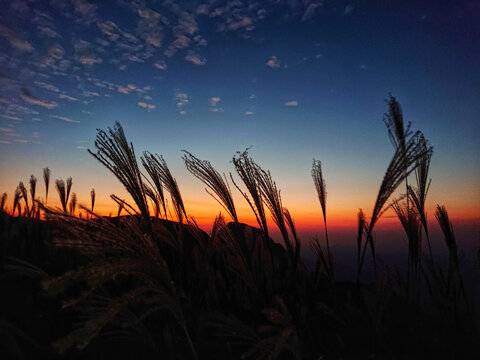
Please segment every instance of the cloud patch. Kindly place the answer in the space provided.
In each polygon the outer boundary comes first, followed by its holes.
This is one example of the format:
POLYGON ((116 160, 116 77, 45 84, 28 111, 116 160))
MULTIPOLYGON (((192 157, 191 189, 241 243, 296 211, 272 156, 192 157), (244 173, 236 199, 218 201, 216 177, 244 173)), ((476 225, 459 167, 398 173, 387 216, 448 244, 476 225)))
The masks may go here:
POLYGON ((217 97, 212 97, 209 99, 210 107, 210 111, 218 113, 224 112, 224 110, 223 108, 218 106, 218 104, 221 100, 221 98, 217 97))
POLYGON ((289 101, 285 102, 284 106, 285 105, 287 107, 297 107, 298 105, 298 101, 294 100, 289 101))
POLYGON ((167 66, 165 62, 163 61, 159 61, 154 64, 154 65, 157 69, 162 70, 168 69, 167 68, 167 66))
POLYGON ((267 61, 265 65, 271 68, 279 68, 281 65, 281 61, 276 57, 278 56, 271 56, 269 60, 267 61))
POLYGON ((152 110, 156 108, 156 106, 152 104, 149 104, 145 102, 138 102, 137 105, 148 110, 152 110))
POLYGON ((32 95, 28 89, 22 87, 21 91, 21 95, 22 99, 23 99, 30 104, 40 106, 48 109, 52 109, 57 107, 58 105, 55 101, 50 102, 39 99, 32 95))
POLYGON ((2 25, 0 25, 0 36, 5 38, 10 44, 13 47, 21 51, 28 52, 30 52, 34 50, 33 46, 26 40, 22 38, 19 34, 8 28, 2 25))
POLYGON ((205 58, 201 58, 196 54, 192 53, 185 55, 185 60, 186 60, 194 64, 194 65, 201 66, 205 65, 207 61, 205 58))
POLYGON ((63 116, 54 115, 50 115, 51 118, 53 118, 61 120, 65 122, 72 123, 80 123, 80 121, 74 120, 70 118, 63 116))

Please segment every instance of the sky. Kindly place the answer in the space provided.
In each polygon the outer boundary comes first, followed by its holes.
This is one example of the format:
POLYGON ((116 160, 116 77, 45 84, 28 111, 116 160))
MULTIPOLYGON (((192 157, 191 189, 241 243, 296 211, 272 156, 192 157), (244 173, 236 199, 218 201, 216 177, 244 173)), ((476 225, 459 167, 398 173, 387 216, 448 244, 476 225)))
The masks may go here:
MULTIPOLYGON (((321 160, 328 193, 327 214, 331 227, 354 227, 359 207, 370 214, 384 173, 393 153, 383 120, 390 92, 402 105, 405 121, 411 121, 414 129, 421 130, 434 148, 431 170, 432 184, 426 205, 430 220, 436 204, 444 204, 457 224, 466 224, 478 234, 480 226, 480 16, 479 1, 243 1, 177 1, 9 0, 0 3, 0 192, 7 192, 10 202, 19 180, 27 183, 31 173, 39 179, 39 197, 44 197, 42 169, 47 166, 52 170, 52 180, 73 177, 73 189, 82 203, 89 203, 90 189, 95 188, 99 213, 117 212, 110 193, 129 199, 119 182, 89 154, 98 130, 121 123, 138 156, 146 150, 163 155, 179 184, 189 214, 207 227, 221 208, 204 190, 204 185, 187 171, 181 158, 183 149, 211 162, 219 172, 233 172, 232 155, 249 147, 251 156, 271 174, 281 191, 283 202, 301 229, 322 229, 321 210, 310 174, 313 158, 321 160)), ((234 190, 240 221, 254 224, 254 217, 239 193, 234 190)), ((398 223, 391 213, 385 214, 383 224, 398 223)), ((58 204, 53 186, 48 199, 52 205, 58 204)))

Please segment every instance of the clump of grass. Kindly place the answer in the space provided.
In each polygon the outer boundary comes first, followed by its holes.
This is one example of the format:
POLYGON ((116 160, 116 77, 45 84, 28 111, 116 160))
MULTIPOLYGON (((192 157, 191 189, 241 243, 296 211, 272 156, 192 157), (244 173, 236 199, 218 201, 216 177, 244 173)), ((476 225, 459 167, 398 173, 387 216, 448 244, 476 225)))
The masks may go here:
POLYGON ((401 183, 415 170, 422 158, 433 151, 431 146, 426 146, 416 139, 421 136, 420 130, 414 133, 409 130, 406 132, 402 132, 400 124, 399 115, 400 108, 394 97, 389 104, 389 113, 386 118, 391 118, 395 125, 393 131, 390 123, 386 123, 394 145, 396 145, 394 154, 390 162, 382 181, 372 213, 369 224, 366 227, 366 237, 362 252, 358 266, 357 278, 359 279, 367 247, 370 246, 371 251, 375 268, 376 269, 375 251, 373 241, 373 230, 378 220, 389 207, 385 207, 388 200, 401 183))
POLYGON ((77 198, 76 193, 72 193, 71 199, 69 205, 69 212, 71 216, 74 216, 77 204, 77 198))
POLYGON ((62 180, 57 179, 55 182, 56 187, 59 197, 62 208, 65 213, 68 213, 67 208, 70 194, 73 183, 71 177, 69 177, 66 182, 66 184, 64 180, 62 180))
POLYGON ((425 208, 426 198, 430 187, 431 181, 429 178, 429 171, 432 155, 432 150, 428 151, 429 146, 422 133, 417 140, 422 148, 424 149, 425 155, 418 160, 415 168, 416 182, 416 188, 410 187, 408 189, 408 195, 417 211, 419 215, 427 240, 429 250, 430 260, 434 259, 433 258, 427 222, 427 216, 425 208))
POLYGON ((256 181, 262 194, 263 200, 271 215, 274 222, 280 230, 285 246, 292 262, 292 264, 296 264, 297 254, 299 252, 300 244, 295 238, 295 244, 293 244, 289 236, 287 226, 285 222, 284 210, 280 193, 274 180, 272 179, 270 171, 265 171, 256 164, 255 165, 255 173, 256 181))
POLYGON ((451 221, 449 219, 448 213, 445 206, 437 205, 435 216, 442 230, 444 236, 444 240, 449 252, 449 257, 447 275, 447 291, 446 291, 448 298, 455 300, 457 297, 457 292, 461 292, 465 301, 466 299, 460 269, 460 260, 458 252, 458 248, 456 239, 451 221))
POLYGON ((95 145, 97 152, 88 150, 90 154, 112 172, 123 185, 132 197, 142 216, 148 228, 151 228, 151 223, 148 205, 145 192, 145 186, 142 180, 142 176, 138 166, 133 145, 128 143, 123 129, 118 121, 113 128, 108 128, 108 132, 98 129, 95 145))
MULTIPOLYGON (((292 215, 283 205, 279 190, 270 173, 263 170, 245 152, 235 155, 232 163, 247 189, 245 193, 235 183, 255 214, 260 230, 240 223, 226 224, 222 214, 216 217, 210 234, 203 232, 193 218, 187 216, 179 188, 163 157, 145 152, 141 159, 149 177, 142 175, 137 165, 132 145, 127 142, 119 123, 98 145, 110 170, 127 184, 140 202, 154 202, 157 217, 162 209, 167 218, 168 209, 165 192, 170 193, 173 208, 181 225, 148 217, 151 227, 147 232, 140 207, 112 195, 120 210, 132 215, 116 219, 94 215, 95 191, 91 192, 91 209, 79 206, 90 216, 75 218, 76 195, 71 193, 70 213, 50 210, 38 205, 58 220, 54 244, 76 250, 87 260, 61 276, 48 279, 42 276, 44 289, 51 295, 68 294, 63 308, 77 308, 80 324, 53 345, 62 353, 73 347, 84 349, 95 338, 100 340, 89 349, 87 356, 103 356, 105 349, 99 345, 103 335, 117 334, 142 337, 142 347, 148 344, 167 358, 260 358, 264 359, 303 358, 367 358, 460 357, 467 351, 449 341, 453 336, 458 344, 469 344, 462 336, 476 338, 463 328, 459 296, 466 298, 460 273, 460 258, 452 225, 444 207, 437 207, 436 217, 442 228, 449 253, 448 274, 432 265, 433 273, 424 272, 431 295, 422 305, 406 302, 393 285, 389 274, 378 278, 375 286, 358 283, 357 293, 352 282, 322 281, 334 271, 328 242, 326 214, 326 189, 320 162, 314 161, 312 173, 323 215, 327 248, 322 247, 318 238, 309 243, 317 257, 315 273, 308 271, 300 257, 300 241, 292 215), (264 209, 266 205, 283 237, 284 247, 269 239, 264 209), (410 339, 418 339, 419 347, 410 339)), ((359 266, 369 245, 374 256, 373 227, 385 210, 392 206, 408 236, 410 274, 418 274, 421 262, 422 215, 429 184, 427 180, 431 149, 420 133, 414 134, 394 122, 401 118, 401 109, 393 104, 389 111, 393 114, 389 132, 397 146, 380 188, 370 222, 360 208, 358 213, 357 258, 359 266), (386 204, 401 182, 415 169, 417 176, 417 189, 407 185, 407 195, 414 205, 405 205, 405 196, 386 204)), ((228 184, 209 164, 186 153, 190 164, 215 194, 223 206, 228 208, 227 197, 234 207, 228 184), (208 185, 215 180, 224 184, 208 185)), ((19 185, 14 208, 21 214, 20 202, 25 193, 19 185)), ((62 183, 61 198, 68 198, 67 184, 62 183)))
POLYGON ((48 200, 49 187, 51 172, 49 168, 47 167, 43 169, 43 177, 45 185, 45 204, 47 204, 48 200))
POLYGON ((8 193, 4 192, 1 197, 0 202, 0 212, 4 212, 5 208, 5 206, 7 198, 7 194, 8 193))
POLYGON ((240 188, 234 181, 232 174, 229 175, 233 183, 245 199, 251 208, 255 216, 260 229, 261 229, 267 239, 268 237, 268 228, 265 213, 263 196, 256 177, 257 171, 257 167, 253 160, 248 156, 248 150, 247 150, 234 156, 232 160, 237 173, 245 185, 252 199, 243 191, 240 188))
MULTIPOLYGON (((107 325, 116 319, 124 322, 125 327, 137 324, 145 317, 153 313, 166 310, 179 324, 189 339, 184 316, 178 299, 178 295, 167 264, 162 256, 154 239, 144 232, 144 223, 134 217, 120 226, 98 216, 94 221, 79 219, 59 213, 52 214, 63 219, 62 235, 55 240, 56 245, 75 249, 90 259, 87 265, 56 278, 44 280, 43 285, 48 294, 54 295, 64 291, 73 284, 87 280, 89 286, 78 296, 65 303, 63 307, 71 307, 92 298, 102 288, 105 283, 118 276, 130 276, 136 279, 134 287, 115 297, 104 298, 105 302, 95 309, 83 326, 74 330, 67 336, 58 340, 54 345, 61 354, 74 345, 81 350, 107 325), (142 310, 133 319, 123 319, 120 315, 131 307, 135 307, 142 310)), ((190 340, 191 350, 196 355, 190 340)))
POLYGON ((95 201, 96 195, 95 190, 93 187, 90 192, 91 200, 91 212, 94 212, 95 201))
POLYGON ((408 244, 408 264, 407 287, 408 295, 412 300, 419 301, 420 279, 421 272, 420 271, 422 250, 421 246, 422 226, 418 212, 397 200, 394 200, 391 205, 397 216, 407 236, 408 244))
POLYGON ((238 218, 229 186, 225 175, 222 177, 213 167, 209 161, 199 159, 186 150, 183 150, 184 154, 182 157, 188 170, 211 189, 213 193, 209 192, 206 188, 207 193, 215 199, 227 212, 230 215, 234 222, 238 223, 238 218))
POLYGON ((156 206, 156 213, 161 214, 161 209, 163 209, 163 212, 166 218, 167 217, 166 202, 162 182, 162 178, 158 170, 161 166, 156 158, 152 155, 148 153, 144 153, 141 160, 144 167, 150 176, 153 183, 152 189, 150 197, 156 206))
POLYGON ((30 217, 31 216, 35 214, 35 208, 36 192, 36 188, 37 178, 33 175, 32 174, 29 181, 30 185, 30 192, 32 205, 30 213, 30 217))
POLYGON ((15 211, 17 211, 17 216, 21 216, 21 209, 20 200, 22 197, 22 192, 19 186, 17 186, 14 193, 13 206, 12 213, 13 217, 15 215, 15 211))
POLYGON ((318 198, 321 205, 324 223, 325 234, 327 253, 327 259, 329 263, 327 268, 330 276, 333 276, 332 255, 330 249, 328 234, 326 212, 326 197, 327 199, 326 185, 325 181, 323 177, 322 169, 320 161, 314 159, 311 172, 314 183, 317 193, 318 198))
POLYGON ((152 171, 152 175, 157 179, 153 182, 159 182, 169 193, 171 197, 173 208, 175 212, 178 222, 182 223, 184 218, 187 218, 187 215, 181 193, 179 188, 177 182, 171 173, 168 167, 166 162, 163 157, 158 155, 154 155, 148 152, 144 152, 144 162, 148 164, 152 171))

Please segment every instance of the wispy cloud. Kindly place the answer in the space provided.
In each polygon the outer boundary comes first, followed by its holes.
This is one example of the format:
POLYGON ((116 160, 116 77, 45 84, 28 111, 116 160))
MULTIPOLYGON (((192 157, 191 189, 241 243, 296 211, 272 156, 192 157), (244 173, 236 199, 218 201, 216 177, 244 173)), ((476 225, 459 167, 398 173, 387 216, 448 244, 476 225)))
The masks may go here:
POLYGON ((285 102, 285 104, 284 105, 288 107, 297 107, 298 105, 298 101, 294 100, 289 101, 285 102))
POLYGON ((101 95, 97 92, 89 91, 83 91, 83 96, 88 97, 98 97, 101 95))
POLYGON ((252 111, 247 111, 246 110, 245 115, 250 116, 254 114, 252 111))
POLYGON ((80 100, 76 98, 68 95, 66 94, 60 94, 59 97, 61 99, 65 99, 71 101, 77 101, 80 100))
POLYGON ((35 81, 34 84, 39 87, 43 89, 45 89, 52 92, 59 92, 59 89, 55 86, 54 85, 39 81, 35 81))
POLYGON ((179 35, 169 46, 165 52, 164 51, 165 56, 170 57, 174 55, 178 50, 187 48, 190 46, 191 40, 190 38, 184 35, 179 35))
POLYGON ((271 56, 269 60, 266 62, 266 66, 270 67, 271 68, 279 68, 281 65, 281 61, 276 57, 278 56, 271 56))
POLYGON ((102 59, 93 55, 88 55, 90 56, 81 56, 78 61, 84 65, 91 66, 93 65, 102 63, 102 59))
POLYGON ((2 25, 0 25, 0 36, 5 38, 10 44, 13 47, 21 51, 28 52, 30 52, 34 50, 33 46, 19 34, 8 28, 2 25))
POLYGON ((18 121, 22 121, 22 119, 16 116, 7 115, 1 114, 0 116, 1 116, 7 119, 12 120, 18 121))
POLYGON ((254 28, 253 22, 251 17, 245 16, 240 19, 241 20, 236 21, 232 20, 227 24, 226 29, 229 30, 234 31, 240 29, 253 30, 254 28))
POLYGON ((58 105, 55 101, 50 102, 42 100, 41 100, 32 95, 28 89, 22 87, 21 92, 21 96, 24 100, 30 104, 40 106, 48 109, 52 109, 57 107, 58 105))
POLYGON ((157 69, 164 70, 168 67, 167 66, 165 62, 163 61, 159 61, 154 64, 154 65, 157 69))
POLYGON ((185 56, 185 60, 186 60, 198 66, 202 66, 206 64, 207 60, 204 58, 200 58, 199 55, 192 53, 190 53, 185 56))
POLYGON ((121 86, 120 85, 117 89, 118 92, 125 94, 129 94, 130 92, 130 91, 127 87, 121 86))
POLYGON ((150 104, 143 102, 138 102, 137 104, 141 107, 146 109, 148 110, 152 110, 156 108, 156 106, 152 104, 150 104))
POLYGON ((80 123, 80 121, 74 120, 70 118, 63 116, 54 115, 50 115, 51 118, 59 119, 60 120, 71 123, 80 123))

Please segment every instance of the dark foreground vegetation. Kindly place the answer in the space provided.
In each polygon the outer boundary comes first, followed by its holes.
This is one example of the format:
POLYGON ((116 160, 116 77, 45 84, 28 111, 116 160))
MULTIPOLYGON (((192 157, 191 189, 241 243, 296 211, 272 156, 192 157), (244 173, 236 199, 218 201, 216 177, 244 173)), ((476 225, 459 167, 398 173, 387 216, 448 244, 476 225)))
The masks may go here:
POLYGON ((6 194, 1 198, 0 221, 1 251, 0 358, 35 359, 65 358, 73 359, 478 359, 478 335, 473 307, 464 287, 461 272, 461 260, 452 225, 444 206, 438 206, 435 215, 444 236, 440 239, 430 238, 424 204, 430 183, 428 175, 432 149, 421 133, 412 131, 409 124, 405 126, 399 104, 390 96, 385 122, 393 145, 393 155, 381 184, 373 210, 369 218, 360 210, 358 214, 357 256, 358 266, 356 282, 335 281, 335 269, 327 227, 326 187, 320 161, 313 161, 312 175, 323 214, 324 239, 315 239, 309 244, 316 257, 316 267, 308 270, 300 256, 302 243, 298 237, 291 214, 283 205, 279 191, 269 172, 264 170, 245 152, 236 154, 232 160, 237 175, 230 174, 230 181, 247 200, 258 222, 258 229, 239 222, 227 177, 219 174, 210 164, 185 151, 183 159, 189 171, 203 182, 231 220, 218 215, 209 234, 202 231, 188 214, 176 182, 163 157, 146 152, 141 156, 142 173, 133 149, 119 124, 107 131, 99 130, 92 155, 114 174, 132 196, 132 203, 111 194, 118 207, 117 217, 104 217, 95 215, 95 191, 91 191, 91 204, 78 208, 71 178, 54 182, 63 208, 54 210, 47 205, 51 171, 44 169, 45 201, 38 201, 36 177, 31 177, 29 191, 21 182, 15 193, 11 210, 6 209, 6 194), (375 225, 384 212, 393 207, 405 232, 408 248, 408 272, 404 278, 382 264, 375 254, 375 225), (434 241, 443 241, 448 249, 448 264, 437 263, 430 245, 434 241), (281 234, 283 244, 271 241, 266 219, 268 211, 281 234), (373 266, 376 281, 368 284, 361 280, 367 262, 373 266), (403 188, 404 195, 395 196, 403 188))

